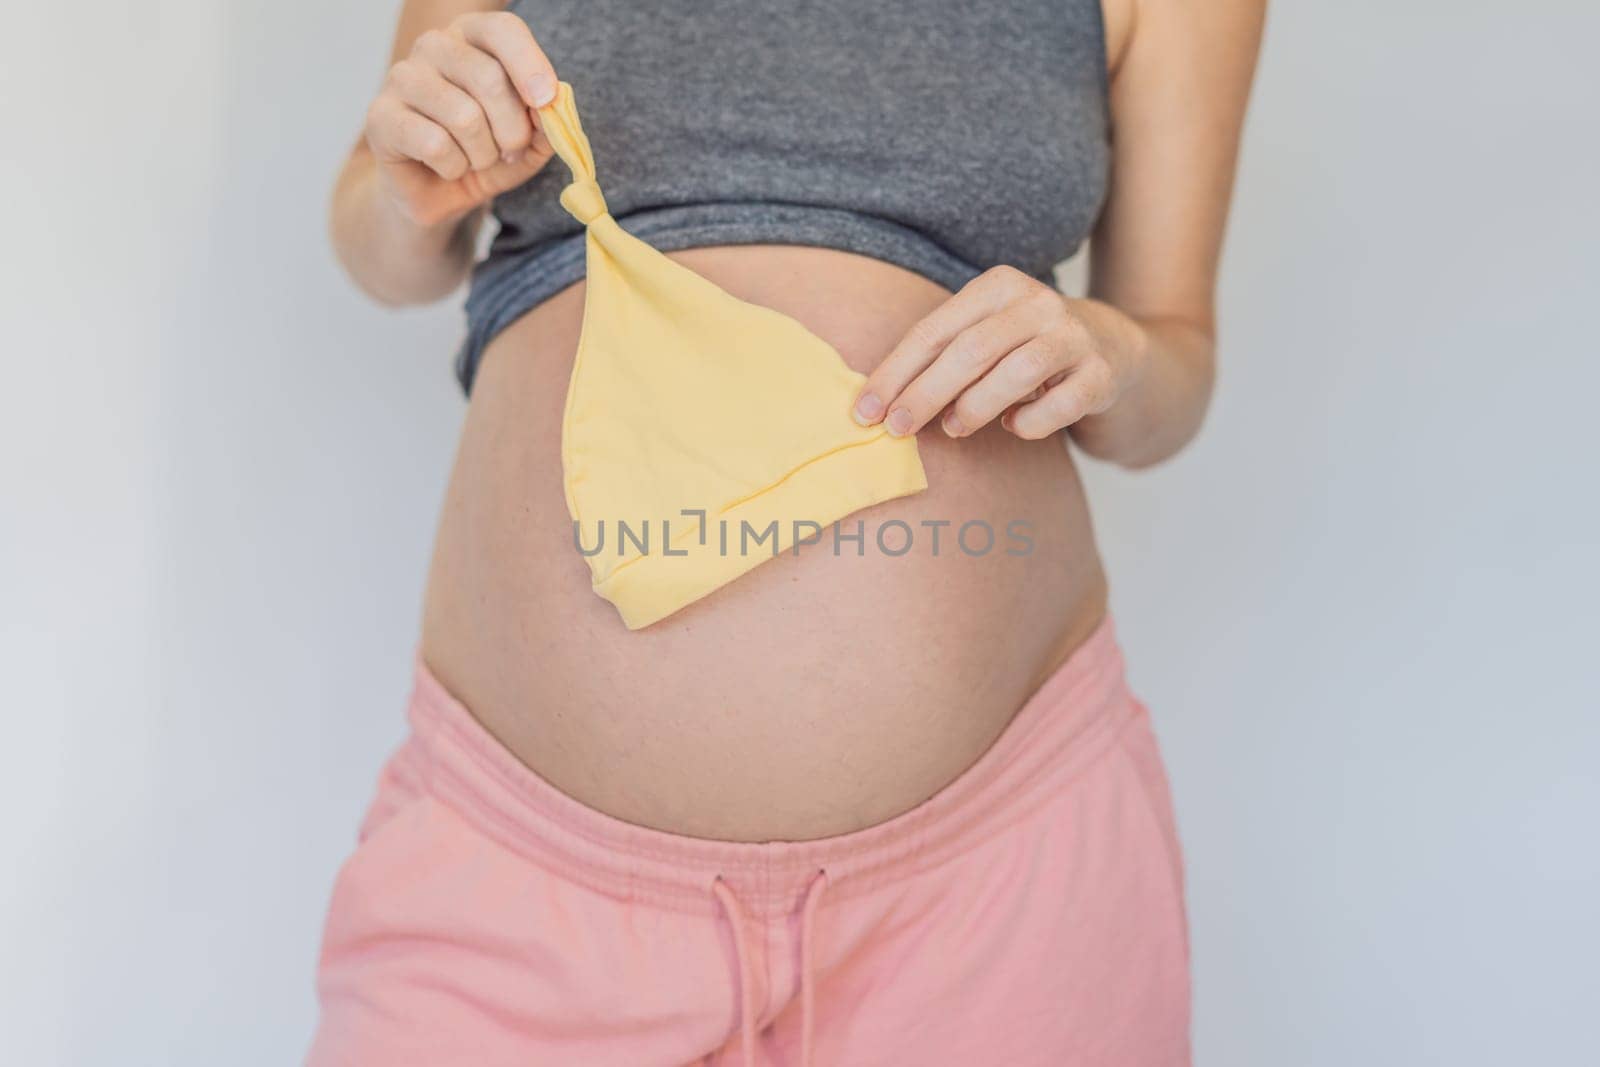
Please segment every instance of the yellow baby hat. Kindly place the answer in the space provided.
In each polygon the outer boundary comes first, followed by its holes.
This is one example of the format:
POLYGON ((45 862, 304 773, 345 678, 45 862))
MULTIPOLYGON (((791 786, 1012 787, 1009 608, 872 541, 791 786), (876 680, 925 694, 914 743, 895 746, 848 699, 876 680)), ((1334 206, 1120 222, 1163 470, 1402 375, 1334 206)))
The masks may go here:
POLYGON ((562 437, 565 494, 578 546, 590 566, 594 590, 615 605, 629 630, 651 625, 859 509, 927 488, 914 436, 892 438, 881 426, 861 427, 850 417, 851 406, 865 378, 848 367, 836 350, 790 317, 737 299, 622 229, 608 212, 569 84, 562 82, 555 100, 538 111, 546 137, 574 175, 559 202, 586 227, 587 288, 582 330, 565 404, 562 437))

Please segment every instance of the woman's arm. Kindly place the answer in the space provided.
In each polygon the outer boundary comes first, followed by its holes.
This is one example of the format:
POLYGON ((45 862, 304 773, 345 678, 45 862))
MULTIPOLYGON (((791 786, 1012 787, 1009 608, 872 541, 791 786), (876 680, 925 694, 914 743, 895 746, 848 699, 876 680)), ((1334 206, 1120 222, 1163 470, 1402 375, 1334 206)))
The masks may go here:
POLYGON ((330 213, 330 236, 341 264, 362 289, 385 304, 411 304, 439 299, 459 286, 471 266, 477 231, 489 199, 526 181, 550 159, 550 147, 537 130, 533 109, 553 99, 557 78, 522 19, 500 10, 500 0, 406 0, 396 33, 391 65, 382 89, 369 108, 363 135, 337 178, 330 213))
POLYGON ((1214 372, 1214 287, 1242 121, 1260 38, 1265 0, 1219 0, 1203 5, 1180 0, 1134 0, 1107 19, 1112 51, 1112 176, 1108 200, 1091 246, 1090 298, 1069 299, 1018 271, 1001 267, 983 274, 918 324, 871 375, 856 410, 859 422, 886 421, 891 433, 913 433, 944 411, 943 427, 951 436, 964 437, 997 418, 1018 437, 1043 438, 1065 427, 1089 454, 1129 466, 1146 466, 1171 456, 1196 434, 1208 403, 1214 372))
POLYGON ((1104 412, 1087 416, 1071 426, 1072 437, 1089 454, 1133 467, 1148 465, 1173 455, 1197 433, 1210 398, 1215 367, 1214 290, 1244 114, 1259 45, 1266 0, 1230 0, 1200 4, 1177 0, 1135 0, 1133 28, 1112 80, 1113 157, 1109 197, 1090 247, 1090 298, 1074 307, 1091 329, 1116 340, 1106 346, 1108 358, 1128 362, 1117 401, 1104 412))

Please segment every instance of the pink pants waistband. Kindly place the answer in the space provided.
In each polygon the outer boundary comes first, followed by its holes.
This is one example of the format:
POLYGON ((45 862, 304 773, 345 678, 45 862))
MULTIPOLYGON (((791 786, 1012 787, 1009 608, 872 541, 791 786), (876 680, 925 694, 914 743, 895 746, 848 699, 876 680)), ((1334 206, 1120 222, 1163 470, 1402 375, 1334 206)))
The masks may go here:
POLYGON ((929 869, 1032 810, 1041 799, 1066 785, 1109 745, 1137 706, 1124 682, 1122 659, 1109 617, 1027 701, 993 745, 969 768, 928 800, 888 821, 844 835, 801 842, 733 842, 687 837, 620 821, 574 800, 537 775, 494 739, 418 660, 411 710, 410 760, 428 791, 492 839, 558 875, 612 897, 693 912, 714 912, 719 906, 712 887, 719 881, 732 888, 749 913, 766 917, 793 911, 819 872, 825 870, 831 899, 850 897, 929 869))

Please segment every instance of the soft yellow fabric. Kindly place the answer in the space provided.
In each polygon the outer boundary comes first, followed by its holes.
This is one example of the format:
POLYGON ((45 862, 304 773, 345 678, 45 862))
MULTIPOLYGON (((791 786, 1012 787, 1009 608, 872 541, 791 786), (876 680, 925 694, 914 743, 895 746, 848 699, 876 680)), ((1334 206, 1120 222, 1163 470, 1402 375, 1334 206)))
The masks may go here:
MULTIPOLYGON (((557 98, 539 112, 545 134, 574 175, 560 203, 587 227, 587 292, 582 331, 566 399, 562 440, 566 499, 582 546, 589 564, 595 590, 615 605, 630 630, 658 621, 815 533, 858 509, 923 490, 927 485, 914 437, 891 438, 882 427, 860 428, 849 413, 864 376, 852 371, 833 348, 790 317, 737 299, 628 233, 608 214, 569 85, 561 82, 557 98), (757 540, 776 521, 775 536, 757 540)), ((832 551, 829 540, 814 551, 832 551)))

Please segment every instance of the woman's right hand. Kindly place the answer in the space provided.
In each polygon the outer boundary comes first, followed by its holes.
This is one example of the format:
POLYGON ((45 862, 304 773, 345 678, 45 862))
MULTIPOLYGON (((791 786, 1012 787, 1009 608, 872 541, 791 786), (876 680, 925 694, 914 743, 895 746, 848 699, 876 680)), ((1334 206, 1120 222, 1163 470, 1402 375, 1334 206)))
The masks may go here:
POLYGON ((384 87, 368 109, 364 137, 377 163, 380 182, 396 210, 419 226, 430 227, 460 220, 496 196, 526 182, 551 158, 552 148, 537 127, 534 110, 556 97, 557 77, 526 23, 515 14, 501 11, 464 13, 441 29, 427 30, 417 38, 409 56, 391 66, 384 87))

